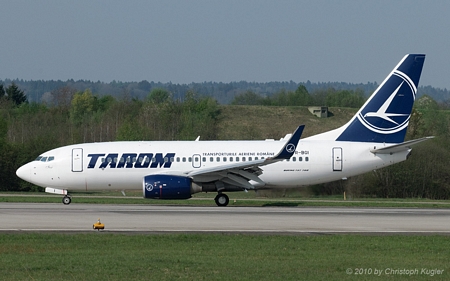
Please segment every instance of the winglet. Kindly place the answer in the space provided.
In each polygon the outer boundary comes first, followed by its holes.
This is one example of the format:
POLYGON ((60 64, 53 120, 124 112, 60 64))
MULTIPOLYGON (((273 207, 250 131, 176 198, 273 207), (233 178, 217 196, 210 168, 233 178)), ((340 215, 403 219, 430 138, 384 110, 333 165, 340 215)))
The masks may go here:
POLYGON ((303 131, 305 125, 300 125, 296 130, 291 137, 286 143, 277 155, 272 158, 272 160, 277 160, 288 159, 293 155, 295 151, 303 131))

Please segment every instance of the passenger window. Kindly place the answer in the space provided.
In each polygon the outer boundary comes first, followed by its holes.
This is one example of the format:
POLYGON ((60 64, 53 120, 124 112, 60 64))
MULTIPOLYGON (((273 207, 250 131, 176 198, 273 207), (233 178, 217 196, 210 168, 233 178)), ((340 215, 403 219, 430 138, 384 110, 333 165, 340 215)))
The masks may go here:
POLYGON ((252 157, 249 157, 249 161, 252 161, 252 157))
POLYGON ((213 157, 210 157, 210 162, 213 162, 213 157))
POLYGON ((246 157, 242 157, 242 161, 246 162, 244 161, 246 161, 246 157))
POLYGON ((125 160, 122 156, 120 159, 120 163, 124 163, 125 160))
POLYGON ((156 162, 156 158, 154 156, 152 159, 152 162, 156 162))
POLYGON ((227 158, 225 157, 223 157, 223 162, 226 162, 227 160, 227 158))
POLYGON ((255 160, 258 160, 258 157, 255 157, 255 160))
POLYGON ((292 157, 293 162, 297 161, 296 160, 296 157, 292 157))
POLYGON ((148 163, 150 162, 150 158, 147 156, 146 155, 145 162, 148 163))
POLYGON ((136 157, 133 157, 132 160, 133 163, 136 162, 136 157))
POLYGON ((233 157, 230 157, 230 162, 233 162, 233 157))
POLYGON ((204 162, 206 162, 206 157, 203 157, 202 160, 204 162))
POLYGON ((139 157, 139 163, 142 163, 143 159, 143 157, 139 157))
POLYGON ((305 161, 309 161, 309 157, 305 157, 305 161))
POLYGON ((168 157, 164 157, 164 163, 167 163, 169 161, 168 157))
POLYGON ((184 162, 186 162, 186 157, 183 157, 182 160, 184 162))
POLYGON ((217 162, 220 162, 220 157, 218 157, 216 158, 217 162))
POLYGON ((236 157, 236 162, 239 162, 239 157, 236 157))
POLYGON ((174 162, 174 157, 171 157, 170 160, 170 162, 174 162))
POLYGON ((192 157, 189 157, 188 160, 188 162, 192 162, 192 157))
POLYGON ((176 160, 178 162, 180 162, 180 157, 177 157, 176 160))

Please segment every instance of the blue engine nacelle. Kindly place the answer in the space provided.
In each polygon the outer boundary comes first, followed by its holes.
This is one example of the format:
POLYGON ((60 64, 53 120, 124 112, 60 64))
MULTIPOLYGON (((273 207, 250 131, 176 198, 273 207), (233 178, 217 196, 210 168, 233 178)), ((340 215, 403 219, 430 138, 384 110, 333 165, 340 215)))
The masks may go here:
POLYGON ((143 198, 168 199, 186 199, 191 198, 191 194, 194 193, 192 189, 192 180, 188 177, 168 175, 149 175, 144 177, 143 182, 143 198))

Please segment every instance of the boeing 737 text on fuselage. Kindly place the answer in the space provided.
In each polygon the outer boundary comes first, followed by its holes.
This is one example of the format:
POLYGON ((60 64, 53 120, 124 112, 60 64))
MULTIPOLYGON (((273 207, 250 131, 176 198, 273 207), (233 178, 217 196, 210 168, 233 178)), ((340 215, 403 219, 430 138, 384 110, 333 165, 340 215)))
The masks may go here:
POLYGON ((305 126, 299 126, 293 134, 289 134, 278 141, 271 140, 259 141, 156 141, 89 143, 65 146, 45 152, 33 161, 22 166, 16 172, 19 177, 29 182, 46 188, 46 192, 64 195, 63 203, 68 204, 72 201, 68 191, 117 190, 142 189, 144 198, 167 199, 187 199, 197 192, 218 192, 215 199, 217 206, 227 206, 229 199, 225 192, 298 187, 328 182, 346 178, 391 165, 406 160, 411 151, 411 146, 432 137, 405 141, 405 135, 409 122, 425 57, 421 54, 410 54, 405 56, 385 79, 351 120, 340 128, 299 140, 305 126))

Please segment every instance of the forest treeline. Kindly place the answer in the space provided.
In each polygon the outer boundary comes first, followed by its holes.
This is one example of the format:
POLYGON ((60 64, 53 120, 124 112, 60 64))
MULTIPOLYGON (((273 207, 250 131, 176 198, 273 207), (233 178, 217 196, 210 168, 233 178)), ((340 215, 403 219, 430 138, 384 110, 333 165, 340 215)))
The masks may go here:
MULTIPOLYGON (((51 91, 52 103, 30 102, 22 90, 16 86, 2 86, 0 93, 0 167, 2 171, 0 175, 0 190, 25 191, 42 189, 18 179, 14 172, 21 165, 33 159, 43 152, 60 146, 78 143, 123 140, 193 140, 200 135, 203 140, 218 139, 223 106, 212 97, 201 95, 194 91, 188 91, 182 100, 174 97, 172 93, 166 89, 154 88, 144 98, 138 99, 125 94, 119 98, 109 95, 99 95, 88 88, 82 91, 66 86, 51 91)), ((403 197, 446 199, 450 198, 450 170, 448 166, 448 160, 450 156, 450 115, 444 104, 424 95, 416 101, 407 135, 408 140, 433 135, 437 137, 414 148, 412 155, 408 161, 343 181, 329 183, 311 187, 314 194, 340 194, 345 190, 353 196, 390 198, 403 197)), ((292 91, 282 90, 269 97, 262 98, 250 91, 235 96, 233 104, 253 104, 273 106, 297 105, 302 106, 318 103, 333 106, 358 107, 366 100, 361 90, 340 90, 332 89, 310 93, 302 84, 292 91)), ((240 139, 250 139, 250 132, 242 131, 240 139)), ((239 110, 243 109, 242 105, 225 105, 239 110)), ((266 122, 263 126, 271 126, 270 122, 266 122)))
POLYGON ((317 90, 310 94, 305 86, 301 85, 294 91, 290 91, 282 90, 270 96, 262 96, 250 90, 236 96, 231 103, 233 105, 254 105, 277 106, 319 106, 342 107, 347 107, 358 108, 362 106, 366 99, 362 90, 336 90, 333 88, 329 88, 325 90, 317 90))
MULTIPOLYGON (((72 79, 66 81, 42 80, 0 80, 0 84, 7 86, 14 83, 26 93, 29 102, 33 102, 50 104, 54 101, 51 93, 60 88, 67 87, 75 89, 77 91, 83 91, 89 89, 98 96, 110 95, 120 100, 124 95, 136 99, 145 99, 150 91, 154 89, 163 89, 171 93, 172 98, 182 100, 188 92, 194 92, 200 95, 212 97, 221 104, 230 104, 236 96, 249 91, 257 94, 262 97, 269 97, 281 91, 294 91, 300 86, 304 86, 309 93, 331 89, 338 91, 344 90, 351 91, 362 91, 365 97, 369 96, 378 86, 377 82, 357 83, 333 82, 313 82, 309 81, 298 83, 292 81, 276 82, 250 82, 244 81, 224 83, 222 82, 207 82, 183 84, 155 82, 153 81, 149 82, 145 80, 138 82, 126 82, 114 81, 107 83, 99 81, 79 80, 76 81, 72 79)), ((438 102, 450 101, 450 90, 437 88, 429 86, 420 86, 418 89, 418 98, 426 94, 438 102)))

